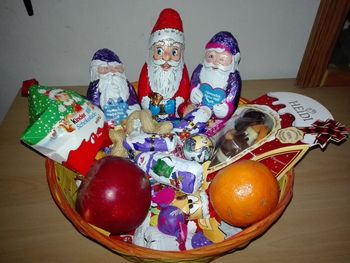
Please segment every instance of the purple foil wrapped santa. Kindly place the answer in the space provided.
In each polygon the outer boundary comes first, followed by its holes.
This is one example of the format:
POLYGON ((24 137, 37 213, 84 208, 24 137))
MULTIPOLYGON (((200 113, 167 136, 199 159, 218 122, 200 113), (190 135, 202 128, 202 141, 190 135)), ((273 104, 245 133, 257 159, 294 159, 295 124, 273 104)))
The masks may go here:
POLYGON ((87 97, 92 103, 101 108, 104 112, 106 121, 111 123, 113 125, 117 125, 135 110, 140 110, 140 106, 137 101, 137 97, 134 88, 127 79, 125 73, 124 66, 117 55, 112 51, 105 48, 97 51, 93 56, 90 67, 90 73, 91 75, 90 84, 87 91, 87 97))
POLYGON ((214 118, 226 120, 231 117, 238 105, 241 89, 241 78, 238 69, 238 64, 240 60, 240 52, 237 41, 230 32, 222 31, 212 37, 212 39, 205 45, 205 56, 202 64, 199 64, 192 74, 191 81, 191 89, 190 98, 191 102, 197 105, 203 105, 207 106, 213 110, 214 118))

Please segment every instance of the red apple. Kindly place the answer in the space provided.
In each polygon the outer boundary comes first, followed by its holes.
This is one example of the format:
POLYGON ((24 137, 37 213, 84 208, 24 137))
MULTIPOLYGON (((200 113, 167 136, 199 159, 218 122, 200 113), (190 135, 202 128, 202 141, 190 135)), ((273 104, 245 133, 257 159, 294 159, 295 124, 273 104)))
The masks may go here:
POLYGON ((138 166, 129 160, 113 156, 109 156, 96 161, 79 188, 76 203, 76 210, 86 221, 96 226, 108 231, 112 234, 125 234, 137 228, 144 220, 147 216, 151 201, 151 188, 150 183, 145 174, 138 166))

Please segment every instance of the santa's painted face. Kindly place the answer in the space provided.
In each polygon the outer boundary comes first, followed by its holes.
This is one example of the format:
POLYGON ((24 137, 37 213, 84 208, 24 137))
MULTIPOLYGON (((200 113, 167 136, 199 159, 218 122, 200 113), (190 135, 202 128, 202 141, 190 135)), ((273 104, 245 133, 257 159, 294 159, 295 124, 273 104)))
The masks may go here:
POLYGON ((108 73, 124 73, 124 69, 123 65, 119 64, 107 63, 109 64, 98 66, 97 70, 98 74, 100 74, 104 75, 108 73))
POLYGON ((148 75, 152 91, 161 95, 162 95, 163 99, 169 99, 173 97, 177 91, 182 77, 182 73, 184 65, 183 58, 183 44, 170 40, 163 40, 153 44, 150 50, 150 54, 148 62, 148 75))
POLYGON ((210 85, 214 88, 218 88, 225 89, 227 85, 228 78, 230 73, 235 71, 235 62, 233 58, 232 54, 220 48, 213 49, 207 49, 205 52, 205 56, 203 62, 203 67, 200 73, 200 79, 202 83, 206 83, 210 85))
POLYGON ((154 60, 156 64, 161 66, 164 71, 168 71, 172 66, 177 66, 182 56, 182 46, 181 44, 176 42, 167 44, 166 42, 162 41, 160 41, 153 45, 152 49, 153 57, 154 60))
POLYGON ((210 49, 205 52, 205 61, 208 63, 212 64, 213 69, 218 69, 220 65, 224 67, 231 65, 233 59, 232 58, 232 54, 226 51, 219 52, 214 50, 210 50, 210 49))

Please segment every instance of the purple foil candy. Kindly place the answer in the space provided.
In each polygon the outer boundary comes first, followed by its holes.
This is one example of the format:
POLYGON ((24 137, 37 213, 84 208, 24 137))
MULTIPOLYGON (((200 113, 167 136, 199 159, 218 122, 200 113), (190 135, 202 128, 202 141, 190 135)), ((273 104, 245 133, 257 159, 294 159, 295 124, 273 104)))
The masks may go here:
POLYGON ((180 178, 181 178, 181 190, 186 193, 191 193, 195 192, 195 187, 196 177, 193 173, 185 171, 180 171, 177 173, 177 177, 180 178))
POLYGON ((176 236, 177 238, 181 236, 181 224, 184 224, 185 220, 184 216, 182 212, 179 208, 172 206, 167 206, 161 210, 158 219, 158 227, 161 232, 169 235, 176 236))
POLYGON ((158 227, 159 231, 163 233, 168 235, 175 236, 179 244, 179 248, 180 250, 184 250, 186 249, 185 242, 186 244, 187 232, 187 227, 185 223, 185 219, 184 215, 180 209, 176 207, 172 206, 168 206, 163 208, 160 212, 158 219, 158 227))
POLYGON ((174 129, 173 129, 176 133, 180 133, 184 131, 186 131, 190 133, 191 134, 204 133, 208 125, 208 120, 209 122, 211 115, 212 117, 212 112, 210 108, 206 106, 202 106, 200 107, 195 109, 187 114, 182 120, 178 122, 173 124, 174 125, 174 129))
POLYGON ((176 137, 174 136, 165 136, 157 134, 153 134, 141 133, 140 134, 131 136, 126 138, 123 143, 123 145, 127 150, 143 152, 157 151, 158 152, 170 152, 174 150, 177 144, 176 137))
POLYGON ((213 242, 209 240, 204 236, 203 232, 198 232, 193 235, 191 242, 193 248, 198 248, 212 244, 213 244, 213 242))

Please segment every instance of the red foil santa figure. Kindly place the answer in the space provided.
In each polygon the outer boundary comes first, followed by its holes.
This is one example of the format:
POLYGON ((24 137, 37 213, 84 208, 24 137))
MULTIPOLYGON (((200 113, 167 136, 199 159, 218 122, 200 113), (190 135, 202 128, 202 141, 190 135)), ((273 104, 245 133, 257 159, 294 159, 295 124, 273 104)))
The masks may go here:
POLYGON ((162 11, 152 31, 149 41, 149 56, 141 71, 138 86, 138 98, 142 108, 151 110, 152 114, 160 119, 170 119, 178 117, 178 107, 189 98, 189 93, 190 83, 187 68, 184 62, 184 37, 182 21, 179 14, 173 9, 167 8, 162 11))

